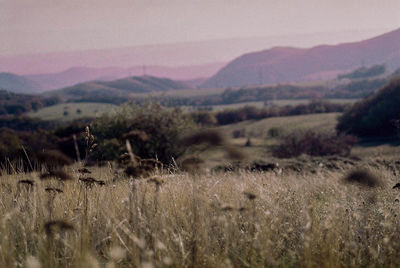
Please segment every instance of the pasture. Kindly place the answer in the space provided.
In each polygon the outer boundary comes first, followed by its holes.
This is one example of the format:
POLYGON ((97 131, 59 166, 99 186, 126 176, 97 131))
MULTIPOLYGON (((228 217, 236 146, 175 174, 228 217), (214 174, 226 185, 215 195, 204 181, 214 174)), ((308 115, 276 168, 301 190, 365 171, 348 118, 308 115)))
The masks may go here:
POLYGON ((35 112, 31 112, 27 114, 30 117, 35 117, 39 118, 43 120, 55 120, 70 121, 76 119, 88 117, 93 118, 97 117, 105 113, 111 113, 118 107, 117 105, 102 103, 63 103, 43 108, 35 112))
POLYGON ((64 169, 73 177, 68 182, 54 179, 41 180, 38 173, 2 175, 1 179, 0 214, 2 215, 0 229, 0 267, 300 267, 358 267, 362 266, 397 267, 400 263, 398 253, 400 249, 398 190, 391 187, 398 181, 392 170, 378 160, 358 164, 376 176, 380 186, 371 187, 362 183, 353 184, 343 179, 350 170, 345 166, 339 165, 336 171, 314 163, 318 171, 301 173, 284 168, 282 172, 247 172, 210 173, 200 170, 195 174, 190 174, 174 169, 159 171, 151 177, 132 180, 116 171, 112 166, 91 168, 91 176, 105 183, 101 184, 82 180, 83 175, 78 173, 78 165, 64 169))

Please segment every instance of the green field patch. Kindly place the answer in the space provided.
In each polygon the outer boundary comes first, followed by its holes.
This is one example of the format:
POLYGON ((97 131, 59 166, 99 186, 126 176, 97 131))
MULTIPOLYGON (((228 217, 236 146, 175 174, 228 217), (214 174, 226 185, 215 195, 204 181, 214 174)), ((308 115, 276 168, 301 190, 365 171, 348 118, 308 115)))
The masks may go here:
POLYGON ((35 112, 26 113, 30 117, 34 117, 39 118, 43 120, 57 120, 68 121, 88 117, 98 117, 105 113, 113 113, 119 107, 113 104, 99 103, 63 103, 43 108, 35 112))

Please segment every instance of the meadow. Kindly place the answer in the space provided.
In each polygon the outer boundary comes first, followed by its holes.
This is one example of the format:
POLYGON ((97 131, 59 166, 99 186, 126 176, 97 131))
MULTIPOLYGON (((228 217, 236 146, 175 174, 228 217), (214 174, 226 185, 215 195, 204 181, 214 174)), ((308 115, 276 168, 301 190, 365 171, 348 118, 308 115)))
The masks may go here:
MULTIPOLYGON (((398 255, 400 248, 399 220, 400 198, 399 187, 394 187, 399 181, 400 163, 397 159, 398 147, 393 145, 355 146, 350 155, 320 157, 305 155, 290 159, 279 159, 272 156, 270 148, 278 143, 281 137, 303 131, 334 132, 339 113, 324 113, 244 121, 215 128, 227 138, 222 144, 194 154, 201 161, 194 163, 190 169, 184 168, 179 160, 141 175, 133 175, 115 160, 86 167, 83 160, 53 171, 47 163, 36 165, 33 172, 25 172, 22 163, 13 165, 6 161, 0 174, 0 267, 107 267, 334 267, 398 267, 400 263, 398 255), (243 154, 240 162, 226 158, 225 146, 232 146, 243 154), (251 146, 245 146, 247 138, 251 138, 251 146), (237 131, 243 134, 235 137, 237 131)), ((89 147, 95 140, 86 129, 89 147)), ((135 158, 130 156, 131 165, 135 158)))
MULTIPOLYGON (((221 111, 225 109, 235 109, 240 108, 246 106, 254 106, 258 108, 261 108, 265 106, 265 102, 260 101, 258 101, 253 102, 247 102, 231 104, 212 105, 212 111, 221 111)), ((280 100, 272 100, 266 103, 270 106, 277 106, 281 107, 286 106, 294 106, 302 104, 306 104, 310 103, 310 99, 293 99, 295 100, 287 99, 284 99, 280 100)), ((331 103, 346 104, 352 104, 358 100, 359 99, 327 99, 325 100, 331 103)))
POLYGON ((391 187, 397 182, 395 174, 381 161, 372 159, 359 165, 366 169, 377 183, 372 185, 357 180, 355 184, 343 179, 349 171, 344 165, 333 171, 315 162, 316 172, 297 172, 284 169, 277 172, 244 172, 212 173, 204 171, 189 174, 172 168, 157 171, 153 176, 133 180, 119 173, 112 166, 88 168, 97 182, 82 179, 88 177, 80 173, 77 165, 64 169, 72 176, 71 180, 39 179, 39 173, 22 173, 3 175, 1 181, 0 267, 7 267, 347 267, 398 267, 400 260, 398 254, 400 247, 398 190, 391 187))
POLYGON ((83 102, 81 103, 63 103, 50 106, 42 108, 35 112, 31 112, 27 113, 27 116, 32 117, 39 118, 43 120, 54 120, 69 121, 77 119, 82 118, 88 117, 93 118, 97 117, 105 113, 109 113, 118 108, 118 106, 113 104, 101 103, 89 103, 83 102))

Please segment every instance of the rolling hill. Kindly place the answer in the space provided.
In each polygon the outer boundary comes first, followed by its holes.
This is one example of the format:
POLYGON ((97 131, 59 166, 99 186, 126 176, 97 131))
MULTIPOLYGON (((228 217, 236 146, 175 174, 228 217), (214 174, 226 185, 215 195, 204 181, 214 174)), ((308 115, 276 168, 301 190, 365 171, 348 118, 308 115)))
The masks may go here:
POLYGON ((0 89, 2 89, 17 93, 38 93, 42 90, 41 85, 36 82, 22 76, 17 75, 10 73, 0 73, 0 89))
POLYGON ((208 88, 268 84, 306 80, 333 78, 339 73, 346 71, 365 65, 385 64, 391 70, 400 67, 400 29, 363 41, 336 45, 322 45, 307 49, 302 48, 282 47, 277 47, 262 51, 245 54, 232 61, 212 77, 202 84, 202 87, 208 88))
POLYGON ((78 84, 74 86, 52 91, 46 92, 45 95, 50 96, 58 96, 63 100, 74 101, 119 103, 127 101, 132 94, 156 92, 166 92, 172 90, 177 90, 188 89, 191 87, 182 82, 176 81, 166 78, 161 78, 150 76, 136 76, 109 81, 94 81, 78 84))
POLYGON ((190 80, 202 78, 208 78, 217 72, 222 67, 227 63, 211 63, 209 64, 171 67, 165 66, 135 66, 127 68, 115 67, 96 68, 82 67, 73 67, 61 72, 55 73, 37 74, 24 76, 28 79, 35 81, 40 84, 43 90, 53 90, 71 86, 82 83, 94 80, 101 81, 109 81, 124 78, 130 76, 142 75, 144 71, 147 75, 162 77, 166 77, 177 80, 190 80))
POLYGON ((400 109, 399 103, 400 101, 400 76, 395 76, 391 82, 382 88, 375 94, 356 103, 340 117, 337 129, 341 132, 354 135, 361 137, 391 137, 398 141, 399 135, 399 129, 400 123, 399 119, 400 109))

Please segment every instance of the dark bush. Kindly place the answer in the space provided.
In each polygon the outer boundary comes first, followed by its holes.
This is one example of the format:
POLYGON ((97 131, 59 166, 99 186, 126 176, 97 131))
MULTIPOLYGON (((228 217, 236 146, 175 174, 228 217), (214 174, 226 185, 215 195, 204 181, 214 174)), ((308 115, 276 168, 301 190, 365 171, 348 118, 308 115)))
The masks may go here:
POLYGON ((97 140, 98 146, 94 153, 94 158, 99 159, 110 160, 118 158, 121 153, 126 151, 125 144, 124 135, 134 130, 141 131, 149 137, 146 141, 133 139, 135 138, 130 139, 133 152, 138 156, 145 159, 150 158, 157 159, 164 163, 170 163, 173 158, 177 158, 185 151, 185 147, 178 142, 180 137, 186 132, 194 128, 195 124, 189 114, 185 114, 179 109, 175 109, 165 108, 153 103, 148 103, 138 106, 126 106, 116 114, 111 116, 105 115, 92 122, 91 129, 97 140))
POLYGON ((352 147, 357 141, 355 137, 347 135, 337 135, 321 133, 317 133, 312 131, 307 131, 305 132, 293 133, 283 138, 280 144, 273 149, 273 155, 277 157, 284 158, 298 157, 302 154, 307 154, 313 156, 342 155, 345 156, 349 155, 352 147))
POLYGON ((273 138, 279 137, 282 133, 282 129, 277 127, 273 127, 269 129, 268 132, 268 137, 273 138))
POLYGON ((213 126, 217 124, 217 120, 214 114, 210 112, 206 111, 199 111, 191 114, 192 118, 193 118, 194 122, 203 126, 208 127, 213 126))
POLYGON ((241 138, 245 137, 245 130, 243 127, 242 129, 234 130, 232 133, 233 138, 241 138))

